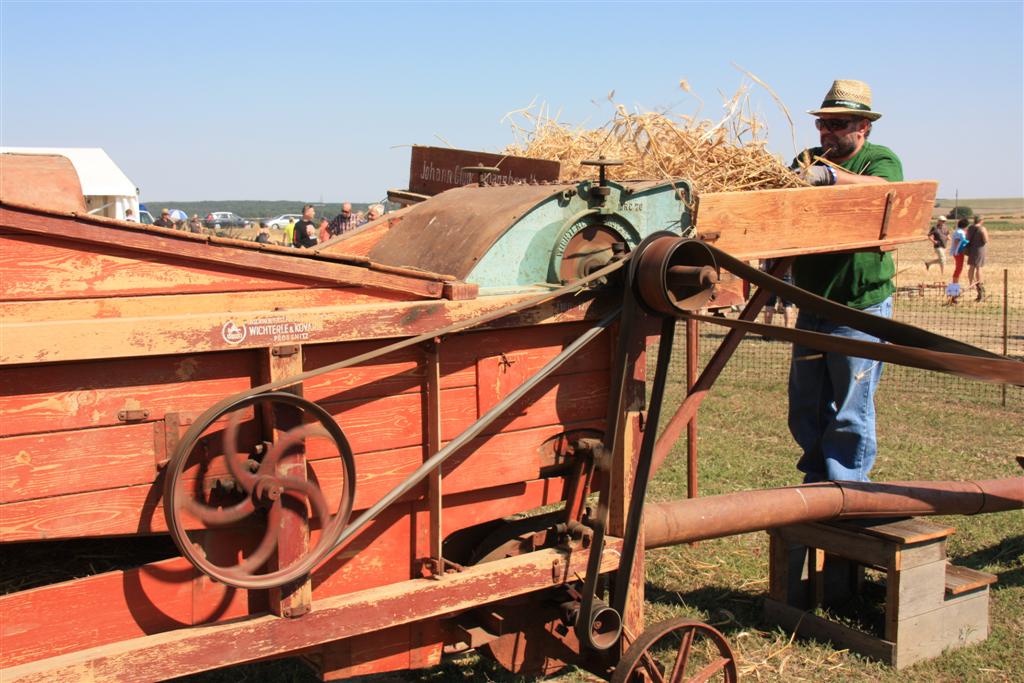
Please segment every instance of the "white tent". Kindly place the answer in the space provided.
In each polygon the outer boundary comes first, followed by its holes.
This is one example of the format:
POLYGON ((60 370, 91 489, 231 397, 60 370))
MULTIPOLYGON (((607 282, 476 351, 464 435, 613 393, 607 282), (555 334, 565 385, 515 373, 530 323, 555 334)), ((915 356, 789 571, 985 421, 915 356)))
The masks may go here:
POLYGON ((68 148, 0 147, 0 153, 59 155, 69 159, 77 172, 89 213, 123 220, 127 209, 132 209, 137 221, 139 214, 138 190, 136 186, 101 148, 68 148))

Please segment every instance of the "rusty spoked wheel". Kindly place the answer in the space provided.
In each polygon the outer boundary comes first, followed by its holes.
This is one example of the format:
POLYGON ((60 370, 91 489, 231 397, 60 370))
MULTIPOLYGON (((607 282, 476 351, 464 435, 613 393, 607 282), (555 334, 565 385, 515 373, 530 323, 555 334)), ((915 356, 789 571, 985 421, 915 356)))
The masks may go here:
POLYGON ((314 403, 288 392, 271 392, 247 396, 225 406, 209 409, 189 428, 167 465, 164 486, 164 511, 169 530, 180 551, 199 570, 222 583, 246 590, 278 587, 308 574, 331 550, 350 516, 354 496, 355 470, 352 452, 344 433, 329 413, 314 403), (277 553, 286 515, 308 520, 310 529, 319 533, 316 543, 282 567, 277 553), (294 456, 303 452, 317 463, 330 487, 323 487, 302 459, 294 456))
POLYGON ((628 649, 616 667, 610 679, 611 683, 679 683, 718 680, 732 683, 738 680, 737 668, 732 651, 724 635, 714 628, 704 623, 688 619, 680 618, 665 621, 646 629, 628 649))

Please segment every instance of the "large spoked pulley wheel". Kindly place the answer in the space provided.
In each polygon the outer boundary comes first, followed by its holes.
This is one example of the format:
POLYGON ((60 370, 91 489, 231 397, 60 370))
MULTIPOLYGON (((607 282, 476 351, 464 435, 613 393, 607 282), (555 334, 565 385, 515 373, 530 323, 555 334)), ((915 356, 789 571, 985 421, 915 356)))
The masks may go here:
POLYGON ((724 635, 716 629, 704 623, 688 619, 679 618, 662 622, 647 629, 629 647, 610 678, 611 683, 669 683, 702 682, 715 680, 730 683, 739 680, 734 655, 724 635))
POLYGON ((204 573, 225 584, 244 589, 264 589, 280 586, 308 574, 333 548, 349 518, 354 498, 355 470, 351 448, 341 428, 325 409, 301 397, 287 392, 270 392, 248 396, 206 412, 189 429, 167 464, 164 486, 164 511, 169 531, 182 554, 204 573), (296 519, 308 523, 311 541, 305 551, 284 560, 279 551, 286 524, 294 524, 296 519))

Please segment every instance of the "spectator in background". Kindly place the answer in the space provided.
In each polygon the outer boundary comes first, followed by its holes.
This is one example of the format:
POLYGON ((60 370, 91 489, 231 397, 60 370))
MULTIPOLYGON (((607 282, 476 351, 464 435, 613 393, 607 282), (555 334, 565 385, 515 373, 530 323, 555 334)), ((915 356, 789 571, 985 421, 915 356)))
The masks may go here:
MULTIPOLYGON (((301 248, 308 248, 315 247, 318 243, 317 232, 317 228, 312 222, 308 222, 304 227, 297 246, 301 248)), ((296 232, 298 235, 299 227, 303 222, 303 221, 296 224, 296 232)))
MULTIPOLYGON (((782 298, 773 293, 769 298, 764 309, 764 324, 772 325, 773 315, 779 305, 783 316, 783 322, 785 327, 789 328, 793 327, 794 316, 796 308, 793 303, 782 298)), ((777 259, 764 259, 761 263, 760 270, 769 273, 775 266, 777 259)), ((787 269, 780 277, 783 281, 789 284, 793 283, 791 269, 787 269)), ((770 340, 770 337, 764 336, 764 340, 770 340)))
POLYGON ((291 220, 287 224, 282 227, 283 237, 282 244, 294 246, 294 239, 295 221, 291 220))
POLYGON ((967 258, 969 283, 975 285, 977 289, 976 301, 980 302, 984 300, 985 291, 982 279, 981 270, 984 265, 989 238, 987 230, 984 226, 984 218, 980 215, 974 217, 974 223, 966 230, 966 237, 968 244, 966 252, 967 258))
POLYGON ((261 222, 260 225, 259 232, 253 240, 258 243, 267 244, 271 241, 269 232, 269 228, 265 222, 261 222))
POLYGON ((366 222, 372 222, 378 219, 384 215, 384 206, 381 204, 373 204, 368 208, 367 213, 367 217, 366 222))
POLYGON ((188 225, 190 232, 200 234, 203 232, 202 228, 202 224, 200 219, 197 214, 193 214, 189 221, 188 225))
POLYGON ((343 202, 341 212, 330 221, 329 230, 331 236, 336 236, 342 234, 358 227, 360 223, 357 216, 352 213, 352 208, 351 203, 343 202))
POLYGON ((165 208, 161 212, 160 218, 154 221, 154 225, 159 227, 170 228, 174 228, 174 222, 170 218, 170 214, 169 209, 165 208))
POLYGON ((302 243, 307 240, 307 228, 311 228, 313 231, 314 240, 316 235, 316 227, 313 222, 315 217, 315 207, 310 204, 305 204, 302 210, 302 217, 294 226, 292 246, 298 247, 307 246, 302 243))
POLYGON ((955 266, 952 278, 952 283, 959 283, 959 278, 962 272, 968 244, 968 240, 966 231, 969 221, 965 217, 958 220, 957 226, 952 235, 950 245, 950 253, 953 257, 955 266))
POLYGON ((331 237, 329 230, 329 221, 324 217, 319 220, 318 237, 318 242, 323 243, 330 239, 331 237))
POLYGON ((931 265, 938 264, 940 268, 940 274, 944 274, 944 265, 946 261, 946 250, 948 246, 949 234, 946 224, 946 217, 940 214, 935 224, 928 233, 928 237, 932 244, 936 255, 935 259, 925 261, 926 271, 931 265))
POLYGON ((138 222, 138 218, 135 215, 133 209, 129 208, 125 210, 124 220, 130 222, 138 222))

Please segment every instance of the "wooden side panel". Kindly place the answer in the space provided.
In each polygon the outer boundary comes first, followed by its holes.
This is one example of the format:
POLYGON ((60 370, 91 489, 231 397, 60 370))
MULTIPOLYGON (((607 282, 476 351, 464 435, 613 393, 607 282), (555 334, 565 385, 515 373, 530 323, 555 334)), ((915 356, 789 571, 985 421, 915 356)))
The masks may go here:
MULTIPOLYGON (((442 581, 419 579, 319 601, 316 609, 301 619, 283 619, 267 616, 150 636, 119 643, 117 647, 83 651, 60 658, 35 662, 3 670, 5 681, 95 680, 142 681, 162 680, 204 670, 305 650, 352 637, 465 611, 487 601, 503 600, 551 586, 553 564, 565 566, 565 575, 572 576, 585 571, 588 553, 549 549, 469 568, 442 581)), ((620 552, 618 540, 611 538, 601 557, 600 569, 603 573, 615 568, 620 552)))
POLYGON ((78 173, 69 159, 61 155, 3 153, 0 157, 0 201, 18 203, 47 208, 57 211, 86 213, 86 207, 78 173))
POLYGON ((0 300, 62 299, 195 292, 243 292, 274 289, 293 289, 301 287, 303 280, 283 276, 257 275, 227 268, 204 268, 171 258, 140 258, 128 251, 110 247, 103 248, 69 241, 7 235, 0 237, 0 265, 5 275, 0 286, 0 300))
POLYGON ((754 192, 703 193, 699 195, 696 222, 698 236, 741 259, 759 258, 894 245, 925 239, 938 185, 933 181, 909 182, 817 188, 769 190, 754 192), (892 207, 886 211, 887 193, 892 193, 892 207), (886 221, 885 239, 881 237, 886 221))
MULTIPOLYGON (((81 649, 202 623, 212 623, 250 614, 248 592, 226 587, 199 576, 184 558, 175 558, 131 570, 110 572, 0 597, 0 643, 0 666, 6 667, 81 649)), ((266 600, 257 600, 257 609, 266 609, 261 604, 266 600)))
POLYGON ((201 412, 224 397, 250 388, 258 374, 258 358, 248 351, 228 354, 207 354, 149 359, 124 359, 69 365, 35 365, 4 368, 0 373, 0 434, 4 436, 119 425, 118 413, 129 399, 139 401, 140 407, 149 411, 148 420, 160 420, 168 412, 201 412))
MULTIPOLYGON (((0 597, 0 636, 4 645, 0 658, 3 667, 148 634, 173 630, 193 624, 217 622, 267 610, 265 593, 234 590, 197 575, 189 563, 181 557, 136 569, 109 573, 0 597)), ((398 582, 415 576, 416 543, 424 543, 428 525, 423 503, 397 503, 341 549, 313 574, 313 588, 318 599, 398 582)), ((561 500, 564 491, 561 480, 552 478, 446 496, 445 533, 493 519, 561 500)))
POLYGON ((152 422, 123 426, 18 436, 0 439, 0 504, 77 492, 94 491, 115 487, 152 483, 156 476, 155 436, 158 432, 152 422))
MULTIPOLYGON (((0 349, 0 364, 37 363, 88 359, 186 354, 261 347, 298 341, 304 344, 407 337, 438 329, 454 322, 468 320, 521 300, 522 296, 498 296, 466 301, 424 302, 381 302, 329 308, 303 308, 298 298, 295 307, 282 311, 251 311, 235 314, 214 311, 184 314, 177 311, 154 310, 152 315, 135 318, 104 318, 87 321, 75 320, 52 320, 5 324, 5 343, 0 349), (280 330, 300 333, 283 337, 276 332, 280 330)), ((533 325, 539 326, 581 320, 594 306, 603 311, 609 303, 590 298, 568 303, 553 302, 489 323, 490 328, 506 328, 533 325)))
POLYGON ((384 301, 402 301, 408 299, 408 295, 366 288, 342 288, 310 287, 300 291, 293 289, 250 291, 241 296, 236 293, 161 293, 158 299, 151 296, 135 296, 37 301, 16 301, 0 302, 0 317, 5 323, 49 321, 85 321, 114 318, 133 318, 150 316, 157 312, 178 311, 192 315, 203 313, 231 314, 252 311, 271 311, 278 309, 353 305, 384 301))
POLYGON ((354 677, 435 666, 441 662, 444 635, 438 619, 389 628, 348 639, 326 646, 321 650, 320 667, 325 681, 345 680, 354 677))

